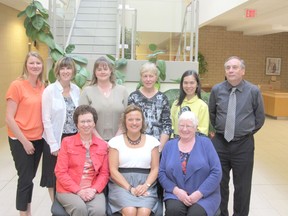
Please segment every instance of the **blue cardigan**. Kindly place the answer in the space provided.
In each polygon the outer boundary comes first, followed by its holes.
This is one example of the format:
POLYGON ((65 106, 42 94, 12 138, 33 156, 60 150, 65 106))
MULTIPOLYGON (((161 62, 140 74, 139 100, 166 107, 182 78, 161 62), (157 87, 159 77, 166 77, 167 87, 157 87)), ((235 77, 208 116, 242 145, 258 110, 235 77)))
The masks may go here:
POLYGON ((179 199, 172 192, 175 186, 177 186, 186 191, 189 195, 198 189, 203 194, 203 198, 198 201, 198 204, 204 208, 208 216, 214 216, 220 204, 221 199, 220 192, 220 183, 222 176, 222 171, 220 161, 212 143, 209 138, 202 136, 196 136, 196 142, 190 154, 186 168, 187 172, 186 175, 183 175, 180 158, 180 155, 178 145, 179 138, 168 141, 163 149, 160 164, 159 174, 158 178, 165 192, 164 197, 164 201, 171 199, 179 199))

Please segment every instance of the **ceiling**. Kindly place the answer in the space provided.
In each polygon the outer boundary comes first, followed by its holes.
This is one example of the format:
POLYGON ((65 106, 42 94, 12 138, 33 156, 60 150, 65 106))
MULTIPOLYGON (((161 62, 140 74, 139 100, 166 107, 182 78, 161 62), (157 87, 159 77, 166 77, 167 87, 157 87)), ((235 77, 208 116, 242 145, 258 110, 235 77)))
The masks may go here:
MULTIPOLYGON (((227 31, 242 31, 244 35, 263 35, 284 32, 288 32, 288 0, 250 0, 245 3, 223 14, 216 17, 204 24, 206 25, 223 26, 227 27, 227 31), (256 10, 256 18, 246 18, 245 13, 246 9, 251 9, 256 10)), ((0 0, 0 3, 2 3, 18 10, 24 10, 27 5, 32 1, 30 0, 0 0)))
POLYGON ((288 0, 249 0, 249 1, 209 21, 204 25, 226 26, 228 31, 242 31, 244 35, 263 35, 284 32, 288 32, 288 0), (246 18, 245 15, 246 9, 251 9, 256 10, 256 18, 246 18))

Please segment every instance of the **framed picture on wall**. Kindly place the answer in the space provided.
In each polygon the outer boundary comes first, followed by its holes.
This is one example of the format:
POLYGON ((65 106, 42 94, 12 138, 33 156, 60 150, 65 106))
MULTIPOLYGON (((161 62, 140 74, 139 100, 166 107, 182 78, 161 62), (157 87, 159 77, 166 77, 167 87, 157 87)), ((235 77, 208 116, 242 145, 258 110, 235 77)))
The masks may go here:
POLYGON ((280 75, 281 69, 281 58, 267 57, 266 60, 266 75, 280 75))

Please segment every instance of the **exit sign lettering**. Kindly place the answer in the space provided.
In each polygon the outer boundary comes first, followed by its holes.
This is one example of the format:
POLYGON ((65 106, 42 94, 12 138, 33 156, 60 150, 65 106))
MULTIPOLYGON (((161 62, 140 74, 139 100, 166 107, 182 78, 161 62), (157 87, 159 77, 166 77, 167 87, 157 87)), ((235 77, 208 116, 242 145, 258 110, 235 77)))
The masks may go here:
POLYGON ((246 9, 245 17, 248 18, 255 18, 256 16, 256 10, 254 9, 246 9))

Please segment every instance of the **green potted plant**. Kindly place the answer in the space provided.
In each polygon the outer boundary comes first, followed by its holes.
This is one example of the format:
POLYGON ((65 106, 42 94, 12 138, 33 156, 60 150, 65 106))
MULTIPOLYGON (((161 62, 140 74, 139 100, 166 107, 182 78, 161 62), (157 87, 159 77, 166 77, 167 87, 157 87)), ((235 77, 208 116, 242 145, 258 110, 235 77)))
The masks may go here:
POLYGON ((49 47, 50 51, 50 55, 53 61, 53 66, 49 71, 48 78, 50 83, 55 82, 56 78, 55 78, 53 70, 54 66, 54 63, 64 56, 69 56, 75 61, 76 65, 77 71, 74 81, 81 89, 85 84, 90 75, 86 68, 88 61, 86 58, 78 55, 73 55, 72 52, 75 48, 75 45, 70 44, 64 49, 54 41, 54 38, 50 30, 50 26, 48 20, 49 16, 48 12, 42 5, 39 1, 35 1, 33 0, 25 9, 18 14, 18 17, 26 16, 24 22, 24 26, 26 30, 26 34, 30 39, 32 41, 36 41, 41 42, 45 44, 49 47))

